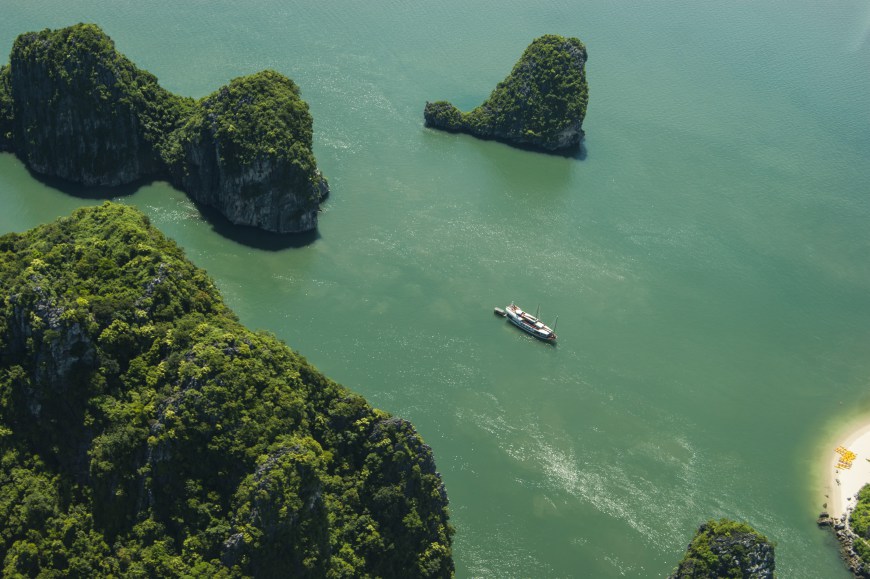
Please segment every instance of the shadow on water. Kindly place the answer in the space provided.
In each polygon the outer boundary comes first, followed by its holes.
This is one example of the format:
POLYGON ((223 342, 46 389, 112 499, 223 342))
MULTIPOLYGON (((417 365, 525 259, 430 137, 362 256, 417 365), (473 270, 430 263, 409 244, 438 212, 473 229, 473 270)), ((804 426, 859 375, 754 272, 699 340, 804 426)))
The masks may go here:
POLYGON ((114 198, 127 197, 136 193, 141 188, 151 184, 156 180, 152 178, 140 179, 127 184, 112 186, 105 186, 101 185, 91 186, 72 182, 59 177, 41 174, 34 171, 30 168, 26 167, 29 174, 33 179, 45 186, 55 189, 73 197, 86 200, 110 200, 114 198))
POLYGON ((552 151, 528 145, 508 142, 497 139, 491 139, 495 141, 520 150, 546 156, 559 157, 584 161, 587 157, 587 150, 583 141, 574 146, 568 148, 552 151))
MULTIPOLYGON (((318 231, 290 234, 281 234, 262 230, 255 227, 233 224, 216 209, 194 202, 203 219, 210 225, 213 231, 230 240, 252 248, 270 251, 277 251, 290 248, 299 248, 307 246, 320 238, 318 231)), ((157 179, 141 179, 128 184, 113 186, 88 186, 68 181, 58 177, 41 174, 27 168, 31 177, 42 184, 77 198, 87 200, 110 200, 115 198, 131 196, 143 187, 154 183, 157 179)))
MULTIPOLYGON (((475 149, 485 166, 489 166, 490 174, 499 178, 508 190, 537 192, 544 191, 558 192, 567 190, 575 176, 578 165, 566 155, 545 153, 532 149, 527 151, 519 148, 498 143, 487 143, 475 149)), ((575 150, 575 154, 585 153, 585 147, 581 145, 575 150)), ((559 196, 555 195, 550 198, 554 200, 559 196)))
POLYGON ((302 248, 310 245, 320 238, 319 230, 299 233, 288 233, 284 234, 267 231, 251 226, 233 224, 221 213, 217 209, 194 202, 202 217, 211 227, 213 231, 225 238, 245 246, 266 251, 278 251, 291 248, 302 248))
POLYGON ((535 343, 540 344, 542 348, 548 349, 552 348, 553 349, 557 348, 558 341, 548 341, 540 339, 528 334, 526 334, 521 330, 513 326, 508 322, 506 322, 508 326, 524 335, 517 336, 525 343, 535 343))
POLYGON ((588 157, 588 152, 585 143, 585 138, 581 138, 580 142, 577 145, 563 149, 555 150, 550 150, 540 147, 528 144, 518 143, 505 139, 494 137, 486 137, 475 135, 461 131, 428 127, 424 125, 424 128, 432 132, 442 132, 455 135, 461 135, 468 138, 498 143, 507 147, 548 157, 559 157, 583 161, 588 157))

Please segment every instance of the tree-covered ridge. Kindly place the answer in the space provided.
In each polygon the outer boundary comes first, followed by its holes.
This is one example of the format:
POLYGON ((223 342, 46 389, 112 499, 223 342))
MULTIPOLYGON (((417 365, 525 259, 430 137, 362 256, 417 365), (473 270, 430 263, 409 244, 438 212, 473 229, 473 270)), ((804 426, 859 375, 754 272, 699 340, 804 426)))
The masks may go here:
POLYGON ((531 42, 506 79, 499 83, 485 102, 470 112, 463 113, 447 101, 428 102, 423 113, 427 125, 451 131, 467 132, 477 136, 495 138, 521 144, 526 144, 552 150, 578 145, 583 133, 581 128, 588 104, 588 87, 585 74, 586 48, 580 40, 556 35, 545 35, 531 42))
POLYGON ((774 545, 764 536, 747 524, 725 519, 707 521, 701 526, 687 548, 686 554, 675 571, 670 575, 668 579, 772 579, 775 575, 774 545))
POLYGON ((363 399, 326 378, 273 336, 246 330, 222 302, 209 276, 186 260, 179 248, 149 225, 147 217, 129 207, 107 203, 24 233, 0 236, 0 462, 0 559, 3 575, 94 577, 117 575, 150 577, 179 576, 204 577, 278 576, 323 577, 445 577, 453 574, 446 494, 430 452, 409 423, 371 408, 363 399))
POLYGON ((211 95, 198 101, 163 90, 154 75, 139 68, 116 49, 113 41, 95 24, 79 24, 66 28, 21 34, 14 43, 9 65, 0 69, 0 149, 13 150, 33 171, 88 185, 119 185, 145 178, 167 178, 201 203, 218 208, 230 221, 280 232, 303 231, 316 226, 318 204, 328 193, 327 183, 318 170, 312 150, 312 117, 294 82, 273 70, 235 79, 211 95))

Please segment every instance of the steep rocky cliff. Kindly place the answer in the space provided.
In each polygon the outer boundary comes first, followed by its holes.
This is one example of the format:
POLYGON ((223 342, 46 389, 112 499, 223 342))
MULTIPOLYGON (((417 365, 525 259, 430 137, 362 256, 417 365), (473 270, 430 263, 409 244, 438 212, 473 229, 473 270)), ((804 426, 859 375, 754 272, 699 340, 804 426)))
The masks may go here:
POLYGON ((3 576, 280 577, 448 577, 453 574, 446 494, 430 450, 409 423, 370 407, 361 397, 332 382, 274 337, 244 329, 227 309, 208 276, 185 259, 179 248, 149 225, 147 217, 129 207, 106 203, 25 233, 0 236, 0 394, 0 572, 3 576))
POLYGON ((200 101, 179 136, 183 155, 172 171, 174 180, 197 201, 217 208, 233 222, 279 232, 305 231, 316 227, 318 206, 328 193, 326 181, 318 170, 312 151, 312 120, 306 103, 300 98, 298 87, 289 79, 273 71, 263 72, 237 79, 200 101))
POLYGON ((485 102, 470 112, 464 114, 447 101, 427 102, 423 113, 426 126, 454 132, 465 132, 481 138, 494 139, 517 145, 552 151, 578 147, 583 136, 582 125, 588 102, 588 87, 585 74, 586 48, 580 40, 556 35, 545 35, 533 41, 527 48, 509 76, 496 87, 485 102))
POLYGON ((84 24, 59 30, 23 34, 16 39, 10 57, 12 98, 14 105, 14 140, 16 153, 33 171, 88 185, 118 185, 161 173, 162 165, 159 156, 161 141, 178 125, 183 114, 182 100, 159 87, 154 76, 139 69, 115 50, 114 44, 97 26, 84 24))
POLYGON ((68 28, 23 34, 14 43, 9 65, 0 71, 0 150, 13 150, 33 171, 87 185, 119 185, 145 178, 169 178, 199 202, 216 208, 232 222, 283 233, 312 230, 317 226, 317 208, 328 192, 326 181, 318 171, 312 151, 312 119, 295 83, 275 72, 268 71, 237 79, 199 102, 175 95, 160 87, 155 76, 138 68, 115 49, 114 42, 93 24, 80 24, 68 28))
POLYGON ((13 136, 13 104, 11 90, 10 70, 8 65, 0 67, 0 152, 11 151, 13 146, 12 140, 13 136))
POLYGON ((668 579, 714 579, 721 578, 750 579, 774 579, 775 572, 774 546, 762 535, 746 524, 722 519, 718 521, 711 520, 701 526, 689 545, 685 555, 675 572, 670 575, 668 579))

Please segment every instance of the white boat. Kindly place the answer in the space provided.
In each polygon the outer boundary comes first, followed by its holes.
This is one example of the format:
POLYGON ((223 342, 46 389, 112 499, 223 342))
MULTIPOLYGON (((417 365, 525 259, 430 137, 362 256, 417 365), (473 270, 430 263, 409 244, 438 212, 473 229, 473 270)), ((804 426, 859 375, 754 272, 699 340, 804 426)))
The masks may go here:
POLYGON ((523 310, 518 306, 512 303, 504 309, 506 317, 509 321, 521 329, 537 338, 547 342, 555 343, 557 337, 553 329, 544 324, 536 317, 523 310))

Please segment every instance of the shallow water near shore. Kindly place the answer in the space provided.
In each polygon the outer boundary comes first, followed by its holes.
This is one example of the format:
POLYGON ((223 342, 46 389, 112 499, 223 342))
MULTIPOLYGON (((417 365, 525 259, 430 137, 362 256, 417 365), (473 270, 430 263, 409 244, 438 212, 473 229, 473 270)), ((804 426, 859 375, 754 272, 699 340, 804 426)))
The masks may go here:
MULTIPOLYGON (((672 571, 698 525, 708 518, 728 517, 748 522, 775 541, 781 577, 848 577, 832 537, 814 526, 822 502, 820 474, 836 424, 870 412, 870 7, 857 0, 823 8, 807 2, 733 3, 673 1, 624 8, 609 2, 401 3, 203 2, 0 1, 0 50, 7 51, 18 33, 86 21, 100 23, 122 52, 176 93, 200 97, 237 76, 272 67, 297 81, 315 119, 315 153, 332 189, 315 237, 294 248, 249 231, 226 237, 226 223, 205 219, 184 194, 159 181, 137 187, 118 200, 140 208, 214 278, 228 303, 249 327, 274 332, 332 378, 365 395, 373 405, 411 420, 434 451, 451 500, 458 577, 657 577, 672 571), (422 128, 425 100, 449 99, 465 110, 479 103, 507 73, 530 41, 545 32, 576 36, 588 44, 590 97, 582 159, 550 156, 422 128), (491 313, 513 300, 551 322, 558 315, 558 346, 539 343, 491 313)), ((71 196, 33 178, 13 156, 0 154, 0 232, 24 230, 100 200, 71 196)))

